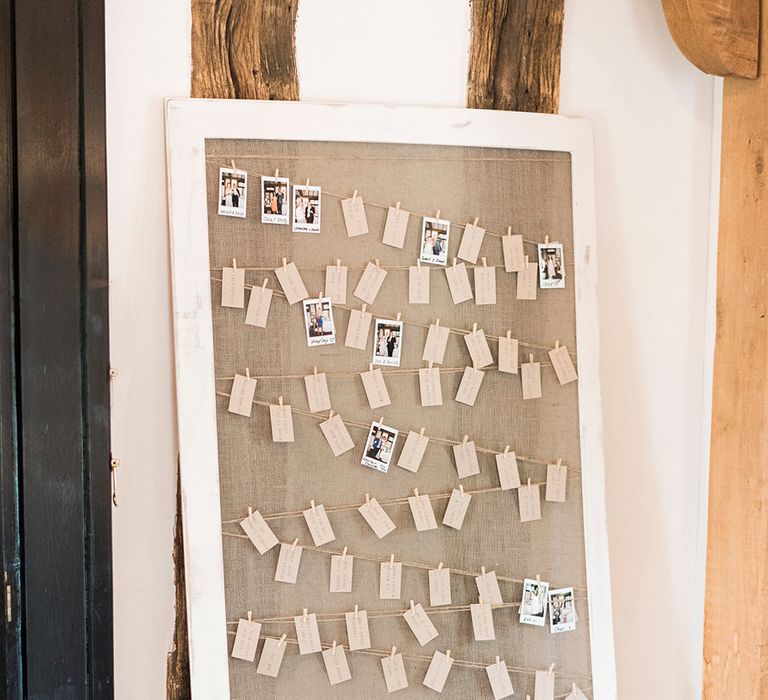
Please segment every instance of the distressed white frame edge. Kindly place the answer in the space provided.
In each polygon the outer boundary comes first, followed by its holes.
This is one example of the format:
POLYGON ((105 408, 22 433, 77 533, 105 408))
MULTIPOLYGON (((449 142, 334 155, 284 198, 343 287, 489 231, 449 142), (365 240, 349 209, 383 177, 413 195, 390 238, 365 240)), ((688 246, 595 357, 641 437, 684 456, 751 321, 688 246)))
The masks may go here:
POLYGON ((205 160, 205 139, 279 139, 467 146, 567 152, 571 154, 577 338, 579 353, 579 397, 583 507, 593 687, 595 700, 611 700, 617 697, 606 511, 599 364, 596 235, 592 130, 588 120, 561 116, 446 108, 327 104, 299 102, 171 99, 165 105, 177 398, 192 694, 203 699, 229 697, 228 651, 226 631, 218 469, 205 160))

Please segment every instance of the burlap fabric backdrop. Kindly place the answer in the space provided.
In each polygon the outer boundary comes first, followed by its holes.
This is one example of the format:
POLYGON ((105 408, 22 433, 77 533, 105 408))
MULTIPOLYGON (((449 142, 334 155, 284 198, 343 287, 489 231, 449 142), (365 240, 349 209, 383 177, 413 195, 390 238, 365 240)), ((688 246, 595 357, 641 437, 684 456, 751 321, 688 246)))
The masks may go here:
MULTIPOLYGON (((361 307, 352 294, 366 262, 378 257, 383 266, 416 264, 422 217, 412 214, 403 251, 381 244, 386 209, 365 205, 371 234, 350 239, 346 233, 339 198, 323 194, 321 234, 293 234, 288 226, 260 224, 260 175, 279 171, 293 182, 319 184, 325 192, 349 196, 356 190, 368 201, 432 215, 440 208, 441 216, 460 226, 478 216, 486 229, 504 233, 508 225, 528 239, 562 241, 566 251, 566 289, 539 291, 537 301, 515 301, 515 274, 504 273, 501 240, 487 234, 481 252, 497 270, 497 305, 452 304, 442 268, 432 267, 430 305, 408 305, 408 271, 390 271, 373 308, 375 318, 402 313, 404 319, 470 330, 474 322, 491 337, 511 332, 522 341, 552 346, 556 339, 576 351, 571 215, 570 161, 566 154, 451 147, 268 141, 208 141, 207 160, 211 277, 219 279, 221 266, 278 267, 283 256, 295 261, 312 296, 324 288, 324 267, 339 258, 349 267, 348 304, 361 307), (248 216, 243 220, 217 215, 218 168, 232 161, 249 173, 248 216)), ((576 586, 578 630, 558 635, 517 622, 517 609, 495 610, 496 642, 474 642, 469 612, 429 613, 440 635, 422 649, 401 617, 370 621, 372 648, 426 657, 449 648, 453 658, 491 664, 498 654, 511 667, 543 669, 556 662, 556 695, 569 691, 573 680, 588 688, 590 672, 576 383, 560 387, 544 351, 534 355, 542 364, 543 399, 523 401, 519 377, 488 370, 474 409, 453 401, 461 373, 442 374, 443 407, 421 408, 417 375, 385 376, 393 405, 371 411, 359 377, 328 379, 333 409, 343 417, 365 422, 383 415, 386 423, 404 431, 426 427, 426 434, 459 440, 467 433, 480 446, 502 451, 507 443, 521 455, 552 461, 559 457, 570 467, 567 503, 542 503, 543 520, 521 525, 515 491, 475 495, 461 532, 440 525, 437 530, 416 533, 408 505, 386 508, 398 529, 380 541, 355 510, 329 516, 337 539, 326 548, 409 561, 479 571, 481 566, 515 578, 540 576, 555 586, 576 586)), ((265 514, 307 508, 311 499, 326 506, 362 502, 367 491, 381 501, 411 494, 415 486, 422 494, 448 493, 458 482, 450 447, 430 444, 417 475, 393 465, 386 475, 359 465, 367 432, 351 426, 355 450, 334 459, 315 418, 294 415, 295 444, 272 443, 267 409, 255 405, 251 419, 227 413, 227 398, 218 396, 217 405, 222 519, 243 518, 249 505, 265 514)), ((330 557, 304 550, 297 585, 273 582, 279 546, 261 557, 247 539, 223 537, 227 617, 230 622, 252 610, 256 619, 298 615, 304 607, 321 614, 366 609, 403 611, 412 599, 429 607, 427 571, 403 567, 402 601, 378 600, 378 563, 355 560, 353 593, 329 593, 330 557)), ((317 368, 328 373, 366 370, 371 359, 371 341, 365 352, 344 348, 348 311, 336 309, 337 344, 308 349, 299 304, 290 306, 276 294, 266 330, 244 324, 244 311, 219 307, 220 284, 212 286, 216 390, 228 393, 234 372, 262 375, 303 375, 317 368)), ((352 681, 330 688, 320 654, 299 656, 297 646, 289 644, 278 680, 255 674, 255 664, 230 660, 232 698, 387 697, 379 657, 348 652, 352 681)), ((453 667, 442 695, 449 698, 492 697, 484 669, 453 667)), ((258 382, 255 399, 276 403, 278 395, 298 409, 308 408, 302 379, 265 379, 258 382)), ((401 368, 420 368, 426 329, 405 325, 401 368)), ((271 522, 279 540, 313 544, 302 517, 271 522)), ((481 474, 463 481, 467 490, 499 485, 493 455, 480 454, 481 474)), ((405 658, 410 698, 433 693, 421 684, 429 662, 405 658)), ((452 577, 453 605, 478 602, 474 579, 456 575, 452 577)), ((460 336, 451 334, 443 368, 463 367, 471 361, 460 336)), ((346 643, 345 625, 341 622, 319 622, 321 641, 346 643)), ((511 676, 517 695, 533 694, 533 672, 514 672, 511 676)), ((292 621, 265 623, 262 635, 296 637, 292 621)), ((546 467, 520 461, 521 479, 543 482, 546 467)), ((245 282, 280 289, 273 273, 248 271, 245 282)), ((505 602, 520 601, 521 584, 501 582, 505 602)), ((462 231, 451 230, 449 256, 456 256, 462 231)), ((433 503, 439 524, 448 501, 433 503)), ((223 531, 242 534, 239 526, 229 524, 223 531)), ((535 259, 536 246, 526 244, 526 253, 535 259)), ((404 432, 398 440, 395 459, 403 446, 404 432)))

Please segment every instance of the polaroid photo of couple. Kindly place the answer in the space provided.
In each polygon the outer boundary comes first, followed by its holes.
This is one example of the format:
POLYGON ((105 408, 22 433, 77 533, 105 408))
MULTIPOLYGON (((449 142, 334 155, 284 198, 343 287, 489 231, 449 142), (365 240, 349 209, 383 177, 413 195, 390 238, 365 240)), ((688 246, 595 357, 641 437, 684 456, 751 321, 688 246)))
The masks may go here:
POLYGON ((374 365, 378 365, 399 367, 401 355, 403 334, 403 321, 376 319, 375 324, 373 357, 372 361, 374 365))
POLYGON ((375 469, 383 473, 387 472, 393 457, 395 444, 398 434, 398 430, 387 426, 382 423, 377 421, 372 421, 371 426, 361 462, 362 465, 375 469))
POLYGON ((290 189, 289 178, 261 176, 261 222, 267 224, 280 224, 285 225, 289 224, 290 189))
POLYGON ((574 601, 574 589, 571 587, 558 589, 551 589, 548 594, 549 600, 550 626, 550 632, 553 633, 572 631, 576 629, 576 617, 574 601))
POLYGON ((246 218, 247 184, 247 172, 223 167, 219 169, 219 192, 218 215, 242 218, 246 218))
POLYGON ((446 266, 448 257, 448 249, 450 226, 450 221, 442 219, 428 217, 424 217, 422 223, 421 244, 419 258, 420 262, 446 266))
POLYGON ((292 231, 303 233, 319 233, 321 218, 321 187, 312 185, 293 185, 293 218, 292 231))
POLYGON ((523 586, 523 594, 519 614, 520 623, 544 627, 548 600, 549 583, 541 580, 525 578, 523 586))
POLYGON ((335 344, 335 327, 333 315, 332 301, 330 297, 321 297, 323 298, 305 299, 303 303, 305 328, 308 347, 335 344))
POLYGON ((539 283, 541 289, 565 288, 565 276, 563 250, 562 244, 558 243, 538 244, 539 283))

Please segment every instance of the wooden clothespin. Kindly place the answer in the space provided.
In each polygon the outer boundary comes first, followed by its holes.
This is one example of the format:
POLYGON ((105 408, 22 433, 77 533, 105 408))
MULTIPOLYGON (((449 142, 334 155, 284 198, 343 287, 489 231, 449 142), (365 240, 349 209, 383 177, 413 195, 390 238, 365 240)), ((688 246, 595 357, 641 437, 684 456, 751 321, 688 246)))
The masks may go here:
POLYGON ((531 480, 529 477, 527 480, 527 486, 530 492, 531 486, 531 480))
POLYGON ((366 314, 367 304, 364 303, 362 306, 362 308, 361 312, 364 316, 365 312, 366 314))
POLYGON ((468 440, 468 435, 465 434, 463 438, 462 444, 462 448, 466 448, 466 447, 468 440))
POLYGON ((283 257, 282 260, 283 265, 283 269, 286 269, 287 267, 287 258, 283 257))
POLYGON ((508 226, 507 232, 507 236, 510 236, 511 238, 512 232, 512 227, 510 226, 508 226))
POLYGON ((483 566, 481 566, 481 577, 484 579, 486 576, 486 568, 483 566))
POLYGON ((249 369, 250 368, 246 367, 246 378, 249 379, 251 378, 250 375, 249 369))
POLYGON ((314 376, 317 377, 318 371, 317 373, 317 368, 315 365, 313 369, 314 371, 314 376))
POLYGON ((282 634, 278 642, 278 646, 281 646, 284 642, 287 636, 287 634, 283 633, 285 634, 282 634))
POLYGON ((529 264, 529 256, 526 255, 524 258, 525 263, 525 267, 527 268, 529 264))
POLYGON ((414 494, 417 499, 419 498, 419 495, 418 488, 414 488, 414 494))
POLYGON ((247 613, 247 618, 250 623, 252 620, 252 611, 249 610, 247 613))
POLYGON ((316 510, 315 501, 313 498, 310 502, 313 515, 316 514, 316 510))
POLYGON ((482 257, 481 260, 482 260, 483 268, 486 269, 487 269, 487 261, 486 257, 482 257))
POLYGON ((355 604, 354 615, 355 620, 357 620, 359 615, 359 608, 358 604, 355 604))
POLYGON ((380 268, 380 261, 379 259, 375 259, 375 266, 378 268, 380 268))
POLYGON ((473 222, 473 226, 476 227, 477 227, 478 221, 479 221, 479 217, 475 217, 473 222))
POLYGON ((390 656, 393 658, 396 652, 397 647, 393 646, 391 650, 391 652, 390 656))
POLYGON ((511 340, 511 330, 507 330, 506 335, 507 340, 511 340))
POLYGON ((253 511, 252 507, 249 506, 248 509, 248 519, 251 520, 253 516, 253 511))
POLYGON ((495 657, 496 661, 496 665, 498 665, 500 662, 500 657, 498 656, 495 657))
POLYGON ((332 643, 332 655, 334 655, 335 657, 336 653, 337 641, 334 639, 332 643))
POLYGON ((410 609, 413 614, 415 611, 414 601, 412 600, 410 600, 410 609))
POLYGON ((446 651, 446 658, 449 662, 450 664, 451 660, 451 651, 452 650, 448 649, 446 651))
POLYGON ((452 261, 452 265, 454 269, 455 268, 457 264, 457 259, 455 256, 452 261))
POLYGON ((374 367, 372 363, 369 363, 369 373, 373 373, 374 371, 374 367))
POLYGON ((384 417, 382 416, 380 416, 379 421, 380 424, 383 424, 384 420, 384 417))
POLYGON ((562 458, 558 458, 555 465, 558 470, 561 468, 562 462, 562 458))
POLYGON ((279 396, 278 399, 279 406, 283 407, 283 396, 279 396))
POLYGON ((508 454, 510 449, 510 445, 506 445, 504 451, 504 455, 506 455, 508 454))
POLYGON ((428 368, 430 371, 433 369, 433 365, 434 363, 431 359, 428 363, 428 368))
POLYGON ((401 312, 398 312, 396 315, 396 321, 400 321, 401 319, 401 312))
POLYGON ((347 554, 348 548, 346 545, 343 549, 342 556, 342 561, 346 561, 345 560, 347 554))
POLYGON ((477 332, 477 323, 473 323, 472 330, 472 335, 475 335, 477 332))
POLYGON ((267 286, 268 282, 268 280, 266 277, 263 281, 262 286, 262 290, 265 290, 267 286))
POLYGON ((308 178, 306 178, 306 185, 304 186, 309 187, 310 183, 310 179, 308 178))
POLYGON ((550 664, 549 670, 548 672, 550 675, 553 674, 554 666, 555 668, 555 664, 554 662, 550 664))
POLYGON ((353 194, 352 201, 353 206, 356 202, 356 198, 358 193, 358 190, 355 190, 353 194))
POLYGON ((441 571, 444 565, 442 561, 438 563, 438 571, 441 571))
POLYGON ((549 244, 549 235, 545 235, 545 237, 544 241, 545 245, 549 244))
POLYGON ((390 566, 392 569, 394 565, 394 561, 395 555, 393 554, 391 554, 390 561, 390 566))
POLYGON ((396 203, 396 211, 398 211, 399 213, 401 203, 402 202, 398 201, 396 203))
POLYGON ((462 499, 463 498, 465 494, 464 493, 464 489, 463 484, 459 484, 459 488, 462 499))
POLYGON ((436 212, 436 216, 435 218, 439 220, 440 218, 441 211, 439 208, 436 212))
POLYGON ((336 261, 336 273, 339 274, 340 272, 340 267, 341 261, 342 260, 338 259, 336 261))
POLYGON ((231 166, 233 170, 237 171, 236 165, 234 160, 231 160, 231 166))
POLYGON ((370 502, 370 497, 368 492, 366 492, 365 497, 365 502, 367 506, 370 502))
POLYGON ((330 412, 329 413, 328 420, 332 419, 334 415, 334 411, 332 409, 328 411, 330 412))
POLYGON ((420 437, 423 437, 425 432, 425 428, 423 427, 421 427, 419 433, 420 437))
POLYGON ((308 617, 308 610, 309 609, 305 608, 303 610, 303 620, 306 624, 308 617))
POLYGON ((482 609, 484 605, 484 603, 483 597, 481 594, 479 597, 479 604, 482 609))
POLYGON ((417 259, 417 269, 420 270, 421 270, 421 263, 420 259, 417 259))
MULTIPOLYGON (((438 318, 437 318, 435 323, 435 327, 438 328, 439 328, 440 319, 438 318)), ((454 265, 455 263, 455 258, 454 260, 454 265)))
POLYGON ((276 180, 279 176, 279 168, 275 170, 275 178, 276 180))
POLYGON ((232 266, 234 270, 237 270, 237 267, 236 260, 233 256, 232 262, 232 266))
POLYGON ((298 542, 298 538, 295 538, 292 544, 291 551, 292 552, 294 551, 296 547, 298 542))
POLYGON ((532 355, 534 354, 529 354, 529 363, 533 363, 534 356, 532 355))

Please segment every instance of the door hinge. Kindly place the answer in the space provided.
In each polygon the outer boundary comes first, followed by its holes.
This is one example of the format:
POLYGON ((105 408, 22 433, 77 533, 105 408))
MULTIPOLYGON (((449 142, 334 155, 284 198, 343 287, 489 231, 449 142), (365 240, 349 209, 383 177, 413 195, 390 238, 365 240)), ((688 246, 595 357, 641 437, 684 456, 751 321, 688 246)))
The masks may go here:
POLYGON ((7 622, 13 622, 12 596, 12 588, 9 582, 8 572, 4 570, 5 598, 6 618, 7 622))

